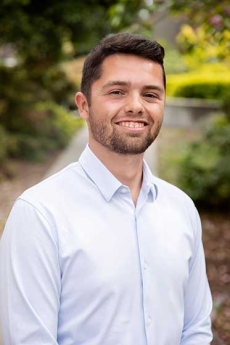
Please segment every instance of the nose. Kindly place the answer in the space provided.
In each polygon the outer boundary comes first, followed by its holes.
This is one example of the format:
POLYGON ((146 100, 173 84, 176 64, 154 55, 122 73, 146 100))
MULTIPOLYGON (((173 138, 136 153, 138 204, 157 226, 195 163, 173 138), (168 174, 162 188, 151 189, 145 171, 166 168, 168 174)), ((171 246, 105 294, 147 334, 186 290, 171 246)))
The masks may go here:
POLYGON ((131 94, 127 97, 125 107, 125 111, 126 113, 135 114, 142 114, 144 111, 143 105, 143 101, 140 95, 135 94, 131 94))

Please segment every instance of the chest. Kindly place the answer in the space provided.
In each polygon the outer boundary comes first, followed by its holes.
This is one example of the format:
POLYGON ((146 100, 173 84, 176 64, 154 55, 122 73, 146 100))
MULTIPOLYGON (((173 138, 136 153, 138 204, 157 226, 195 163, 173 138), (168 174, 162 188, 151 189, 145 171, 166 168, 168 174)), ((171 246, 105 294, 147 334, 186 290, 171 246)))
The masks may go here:
POLYGON ((99 204, 78 206, 76 210, 70 209, 71 217, 67 214, 59 229, 59 253, 63 279, 78 278, 78 283, 89 288, 93 286, 104 289, 112 289, 115 285, 121 291, 125 291, 132 284, 140 285, 143 278, 144 270, 148 269, 149 279, 157 280, 160 286, 168 287, 173 286, 183 289, 186 285, 189 272, 189 262, 192 255, 194 238, 190 223, 178 209, 162 209, 152 203, 148 203, 138 212, 129 203, 123 203, 119 200, 116 204, 105 203, 103 207, 99 204))

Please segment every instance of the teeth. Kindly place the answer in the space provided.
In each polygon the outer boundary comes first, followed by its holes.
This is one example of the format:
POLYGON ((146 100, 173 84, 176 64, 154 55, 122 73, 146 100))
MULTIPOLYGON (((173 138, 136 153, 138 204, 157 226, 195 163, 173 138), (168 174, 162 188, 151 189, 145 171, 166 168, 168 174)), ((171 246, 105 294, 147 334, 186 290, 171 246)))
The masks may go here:
POLYGON ((136 128, 140 128, 144 127, 144 123, 142 122, 132 122, 128 121, 130 122, 120 122, 119 125, 125 127, 136 128))

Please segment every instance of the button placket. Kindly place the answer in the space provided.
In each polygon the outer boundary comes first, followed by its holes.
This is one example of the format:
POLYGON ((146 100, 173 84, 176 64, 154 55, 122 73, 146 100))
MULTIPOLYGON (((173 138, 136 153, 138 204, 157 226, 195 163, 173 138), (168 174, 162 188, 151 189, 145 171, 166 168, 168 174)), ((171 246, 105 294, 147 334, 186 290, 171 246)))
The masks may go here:
POLYGON ((147 326, 150 326, 152 323, 152 318, 149 316, 147 316, 147 326))

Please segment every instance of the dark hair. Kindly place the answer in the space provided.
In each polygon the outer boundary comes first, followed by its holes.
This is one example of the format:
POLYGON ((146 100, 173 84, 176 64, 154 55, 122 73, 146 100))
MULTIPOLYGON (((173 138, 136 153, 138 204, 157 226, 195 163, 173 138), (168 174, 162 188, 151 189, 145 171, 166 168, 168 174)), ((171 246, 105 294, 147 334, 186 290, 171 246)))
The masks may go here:
POLYGON ((91 91, 91 87, 93 83, 101 77, 102 71, 102 64, 105 58, 108 56, 119 53, 126 54, 131 54, 139 56, 145 58, 149 59, 157 63, 162 66, 164 88, 166 84, 166 79, 163 62, 164 56, 164 49, 158 42, 149 40, 143 36, 126 33, 120 33, 116 34, 110 35, 102 40, 98 45, 93 48, 87 56, 84 64, 83 71, 81 86, 81 90, 85 95, 90 104, 91 91))

